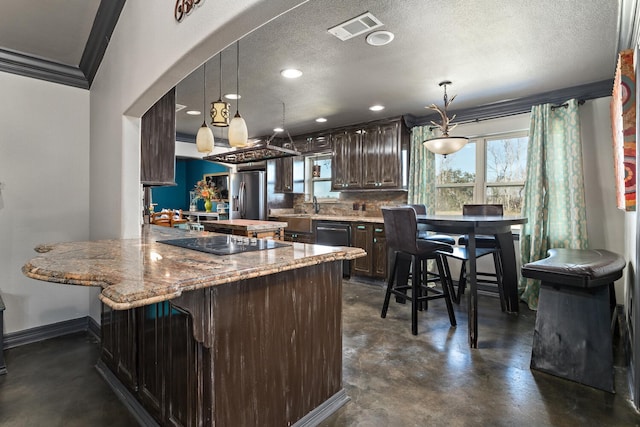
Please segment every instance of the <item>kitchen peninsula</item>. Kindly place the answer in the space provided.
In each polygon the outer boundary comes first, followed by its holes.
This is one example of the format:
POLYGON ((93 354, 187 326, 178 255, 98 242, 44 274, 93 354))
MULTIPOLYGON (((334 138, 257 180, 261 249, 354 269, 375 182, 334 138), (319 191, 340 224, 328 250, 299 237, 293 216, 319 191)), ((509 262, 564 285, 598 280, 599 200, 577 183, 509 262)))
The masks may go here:
POLYGON ((150 416, 161 425, 311 425, 326 417, 348 400, 342 387, 341 299, 342 261, 366 255, 360 248, 333 247, 250 239, 212 233, 145 226, 139 239, 60 243, 37 246, 40 255, 23 265, 24 274, 35 279, 66 284, 102 287, 100 299, 103 303, 101 326, 102 355, 97 367, 109 382, 121 387, 133 408, 145 407, 146 413, 138 412, 141 418, 150 416), (208 253, 176 246, 176 242, 216 242, 208 253), (214 255, 213 250, 225 247, 230 255, 214 255), (219 244, 221 239, 229 243, 225 246, 219 244))

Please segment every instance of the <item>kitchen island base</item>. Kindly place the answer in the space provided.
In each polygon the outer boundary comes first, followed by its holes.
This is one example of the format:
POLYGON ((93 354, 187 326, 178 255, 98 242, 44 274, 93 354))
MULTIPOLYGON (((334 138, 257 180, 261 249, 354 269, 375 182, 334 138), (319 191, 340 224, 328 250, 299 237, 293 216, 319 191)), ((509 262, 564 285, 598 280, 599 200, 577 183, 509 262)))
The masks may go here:
POLYGON ((273 426, 316 425, 349 400, 342 387, 342 344, 341 339, 342 261, 333 261, 186 292, 172 300, 127 310, 114 310, 103 304, 102 327, 102 351, 99 369, 112 386, 119 382, 146 412, 161 425, 273 426), (118 379, 114 382, 108 380, 110 373, 118 379))

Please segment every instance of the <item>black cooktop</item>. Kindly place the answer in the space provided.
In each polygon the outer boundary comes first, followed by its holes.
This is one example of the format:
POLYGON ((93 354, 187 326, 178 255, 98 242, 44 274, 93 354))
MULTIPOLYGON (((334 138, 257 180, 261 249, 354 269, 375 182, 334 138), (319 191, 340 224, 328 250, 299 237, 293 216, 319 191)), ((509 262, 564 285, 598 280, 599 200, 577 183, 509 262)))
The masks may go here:
POLYGON ((266 239, 260 239, 230 235, 228 236, 213 236, 164 240, 158 240, 157 242, 217 255, 228 255, 246 252, 265 250, 289 246, 289 245, 266 239))

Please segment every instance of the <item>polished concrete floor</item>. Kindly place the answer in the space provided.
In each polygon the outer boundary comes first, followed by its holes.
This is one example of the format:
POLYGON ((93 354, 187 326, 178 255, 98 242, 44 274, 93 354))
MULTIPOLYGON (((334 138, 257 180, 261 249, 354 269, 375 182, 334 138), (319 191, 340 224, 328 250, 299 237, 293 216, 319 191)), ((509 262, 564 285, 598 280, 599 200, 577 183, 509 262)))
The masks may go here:
MULTIPOLYGON (((640 426, 640 414, 633 409, 626 386, 626 372, 619 351, 616 356, 616 382, 617 394, 613 395, 529 369, 532 336, 535 314, 522 306, 523 311, 517 316, 501 313, 497 298, 480 296, 479 313, 479 349, 469 349, 467 342, 467 318, 464 304, 456 308, 458 327, 450 328, 443 300, 431 302, 428 312, 420 312, 418 337, 411 335, 409 306, 392 302, 386 320, 379 317, 384 292, 380 285, 352 281, 344 283, 343 332, 344 387, 351 400, 321 425, 328 426, 640 426)), ((96 341, 84 333, 70 335, 5 351, 9 374, 0 377, 0 426, 134 426, 135 422, 95 370, 94 365, 100 353, 96 341)))

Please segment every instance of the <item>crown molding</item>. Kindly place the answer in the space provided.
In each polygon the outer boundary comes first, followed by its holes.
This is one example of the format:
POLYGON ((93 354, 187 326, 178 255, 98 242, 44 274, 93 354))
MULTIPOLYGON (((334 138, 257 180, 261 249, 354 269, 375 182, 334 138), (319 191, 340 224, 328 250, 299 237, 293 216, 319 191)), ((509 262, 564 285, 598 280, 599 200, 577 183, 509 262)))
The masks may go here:
POLYGON ((101 0, 95 19, 80 62, 79 66, 72 66, 29 55, 21 52, 0 48, 0 71, 6 72, 84 89, 89 89, 105 53, 112 34, 126 0, 101 0))
POLYGON ((4 71, 10 73, 38 79, 80 88, 89 89, 89 85, 83 73, 79 68, 24 54, 20 52, 0 48, 0 71, 4 71))
POLYGON ((90 87, 105 53, 118 20, 126 0, 101 0, 92 28, 83 53, 79 66, 88 82, 88 86, 90 87))
MULTIPOLYGON (((581 101, 611 96, 613 85, 613 79, 610 79, 548 92, 516 99, 498 102, 480 106, 449 112, 456 115, 455 123, 460 123, 484 120, 526 113, 531 112, 531 106, 550 103, 555 104, 561 104, 570 99, 577 99, 581 101)), ((438 122, 441 117, 437 114, 431 114, 424 116, 417 116, 409 114, 403 116, 408 127, 431 125, 432 121, 438 122)))

